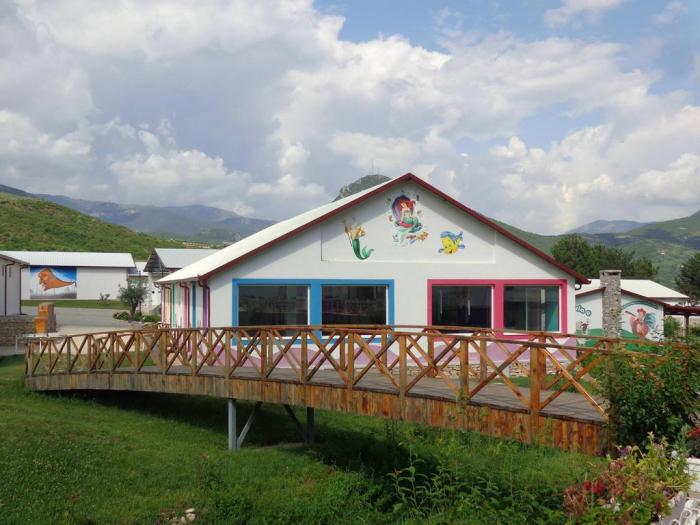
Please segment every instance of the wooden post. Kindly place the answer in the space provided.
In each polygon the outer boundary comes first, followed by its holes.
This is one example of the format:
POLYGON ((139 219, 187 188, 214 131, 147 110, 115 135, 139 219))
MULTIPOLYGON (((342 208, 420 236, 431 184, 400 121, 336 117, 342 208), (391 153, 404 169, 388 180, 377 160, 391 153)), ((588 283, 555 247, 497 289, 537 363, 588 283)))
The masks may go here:
POLYGON ((407 358, 406 335, 399 335, 399 396, 401 419, 405 419, 406 411, 406 404, 405 400, 407 381, 407 358))
POLYGON ((231 342, 232 336, 230 329, 226 329, 226 334, 224 338, 224 350, 225 372, 228 386, 231 372, 231 360, 232 346, 231 342))
POLYGON ((197 346, 197 336, 195 330, 191 330, 189 335, 190 345, 191 358, 192 376, 196 375, 197 365, 197 353, 198 355, 197 346))
POLYGON ((354 349, 355 347, 354 342, 355 332, 346 332, 347 344, 347 364, 348 386, 351 390, 354 385, 355 367, 355 353, 354 349))
POLYGON ((159 339, 158 343, 159 347, 159 358, 161 369, 162 376, 166 374, 167 358, 166 353, 167 349, 166 332, 164 329, 160 329, 158 333, 158 337, 159 339))
POLYGON ((541 348, 530 346, 530 437, 531 443, 536 444, 537 440, 537 436, 539 429, 540 404, 541 376, 541 348))
POLYGON ((307 382, 308 372, 308 331, 302 328, 301 335, 301 382, 304 386, 307 382))
POLYGON ((339 348, 340 349, 339 364, 340 368, 347 371, 346 348, 346 343, 347 333, 343 333, 338 337, 340 337, 339 348))
POLYGON ((480 356, 479 379, 481 383, 486 380, 488 373, 487 366, 487 362, 484 356, 487 351, 487 343, 486 339, 482 339, 479 341, 480 349, 481 349, 480 356))
POLYGON ((69 337, 66 345, 67 349, 66 358, 67 359, 66 366, 66 373, 70 373, 71 371, 71 345, 73 341, 73 337, 69 337))
POLYGON ((435 351, 434 340, 435 336, 434 333, 427 332, 426 336, 428 341, 428 355, 430 359, 429 370, 426 376, 433 378, 437 376, 437 371, 436 366, 434 362, 434 357, 435 351))
POLYGON ((469 400, 470 397, 469 392, 469 354, 468 349, 469 341, 466 339, 461 339, 459 345, 460 373, 460 387, 462 400, 469 400))
POLYGON ((384 366, 388 366, 388 349, 386 349, 387 341, 387 335, 386 331, 382 331, 381 336, 381 340, 380 344, 382 349, 385 349, 384 353, 382 356, 381 361, 384 366))

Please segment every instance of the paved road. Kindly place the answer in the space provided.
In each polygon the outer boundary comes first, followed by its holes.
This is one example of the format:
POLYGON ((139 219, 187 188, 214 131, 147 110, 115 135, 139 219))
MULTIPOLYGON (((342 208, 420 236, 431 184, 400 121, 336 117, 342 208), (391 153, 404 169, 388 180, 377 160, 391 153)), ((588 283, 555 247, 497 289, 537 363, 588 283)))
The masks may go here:
MULTIPOLYGON (((134 328, 135 326, 125 321, 116 320, 112 316, 116 310, 102 309, 76 308, 62 308, 56 307, 55 311, 57 319, 57 331, 67 335, 91 332, 111 331, 113 330, 134 328)), ((0 356, 15 355, 15 346, 8 347, 0 347, 0 356)), ((37 307, 30 307, 24 306, 22 309, 23 313, 30 315, 37 315, 37 307)), ((24 352, 20 346, 19 353, 24 352)))

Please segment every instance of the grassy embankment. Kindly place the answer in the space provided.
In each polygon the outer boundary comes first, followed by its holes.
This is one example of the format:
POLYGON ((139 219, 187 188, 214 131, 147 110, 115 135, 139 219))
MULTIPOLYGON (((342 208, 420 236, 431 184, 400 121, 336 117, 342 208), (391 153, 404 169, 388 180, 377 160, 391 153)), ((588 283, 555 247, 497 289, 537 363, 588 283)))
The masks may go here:
MULTIPOLYGON (((451 432, 357 416, 318 411, 316 449, 289 444, 299 440, 295 428, 280 408, 265 405, 250 433, 244 449, 235 453, 226 452, 226 412, 224 399, 120 392, 67 395, 32 393, 22 385, 23 364, 21 358, 0 358, 0 514, 3 523, 166 523, 189 507, 196 507, 197 523, 360 523, 433 522, 472 523, 499 522, 562 523, 561 489, 601 468, 601 459, 489 438, 466 432, 451 432), (442 473, 439 482, 419 485, 427 490, 407 492, 418 503, 401 505, 389 473, 408 464, 410 450, 418 460, 419 470, 442 473)), ((251 407, 244 403, 239 410, 244 418, 251 407)))
POLYGON ((0 193, 0 250, 94 251, 99 252, 130 252, 136 260, 146 260, 153 247, 183 247, 184 243, 174 240, 164 239, 133 231, 127 228, 103 222, 97 219, 51 202, 33 198, 15 196, 5 193, 0 193))
POLYGON ((80 308, 101 309, 124 310, 129 308, 117 300, 58 300, 54 301, 38 300, 21 300, 22 307, 26 306, 35 307, 42 303, 49 302, 53 303, 55 307, 68 308, 80 308))

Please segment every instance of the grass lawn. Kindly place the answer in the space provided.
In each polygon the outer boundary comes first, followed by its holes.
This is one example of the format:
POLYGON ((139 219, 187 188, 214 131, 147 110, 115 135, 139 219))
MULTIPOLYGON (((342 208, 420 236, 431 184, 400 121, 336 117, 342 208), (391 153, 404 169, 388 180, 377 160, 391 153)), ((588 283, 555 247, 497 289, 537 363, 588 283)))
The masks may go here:
POLYGON ((22 300, 21 302, 22 306, 37 306, 41 303, 48 302, 54 303, 55 307, 78 308, 106 309, 121 310, 128 310, 127 306, 117 300, 108 300, 104 301, 98 300, 59 300, 55 301, 35 300, 22 300))
MULTIPOLYGON (((494 439, 467 432, 453 432, 359 416, 316 411, 318 447, 312 449, 298 444, 298 433, 281 408, 264 404, 242 450, 230 454, 226 448, 226 404, 224 399, 124 392, 65 394, 34 393, 23 389, 23 359, 0 357, 0 522, 13 524, 166 523, 189 507, 196 508, 196 523, 334 523, 562 523, 561 489, 598 471, 604 463, 602 459, 494 439), (403 501, 389 474, 408 465, 412 456, 419 471, 432 477, 430 483, 416 477, 417 490, 405 490, 403 501)), ((253 405, 241 404, 238 417, 245 417, 253 405)), ((402 486, 410 486, 409 471, 404 471, 402 486)))

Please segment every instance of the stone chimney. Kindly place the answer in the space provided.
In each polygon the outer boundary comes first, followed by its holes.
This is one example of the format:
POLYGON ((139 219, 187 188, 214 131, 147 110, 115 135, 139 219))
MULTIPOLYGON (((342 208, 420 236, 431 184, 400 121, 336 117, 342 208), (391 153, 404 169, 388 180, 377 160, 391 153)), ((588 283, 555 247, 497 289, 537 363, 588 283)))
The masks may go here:
POLYGON ((602 321, 603 335, 606 337, 620 337, 621 325, 621 270, 602 270, 600 273, 600 285, 604 288, 602 300, 602 321))

